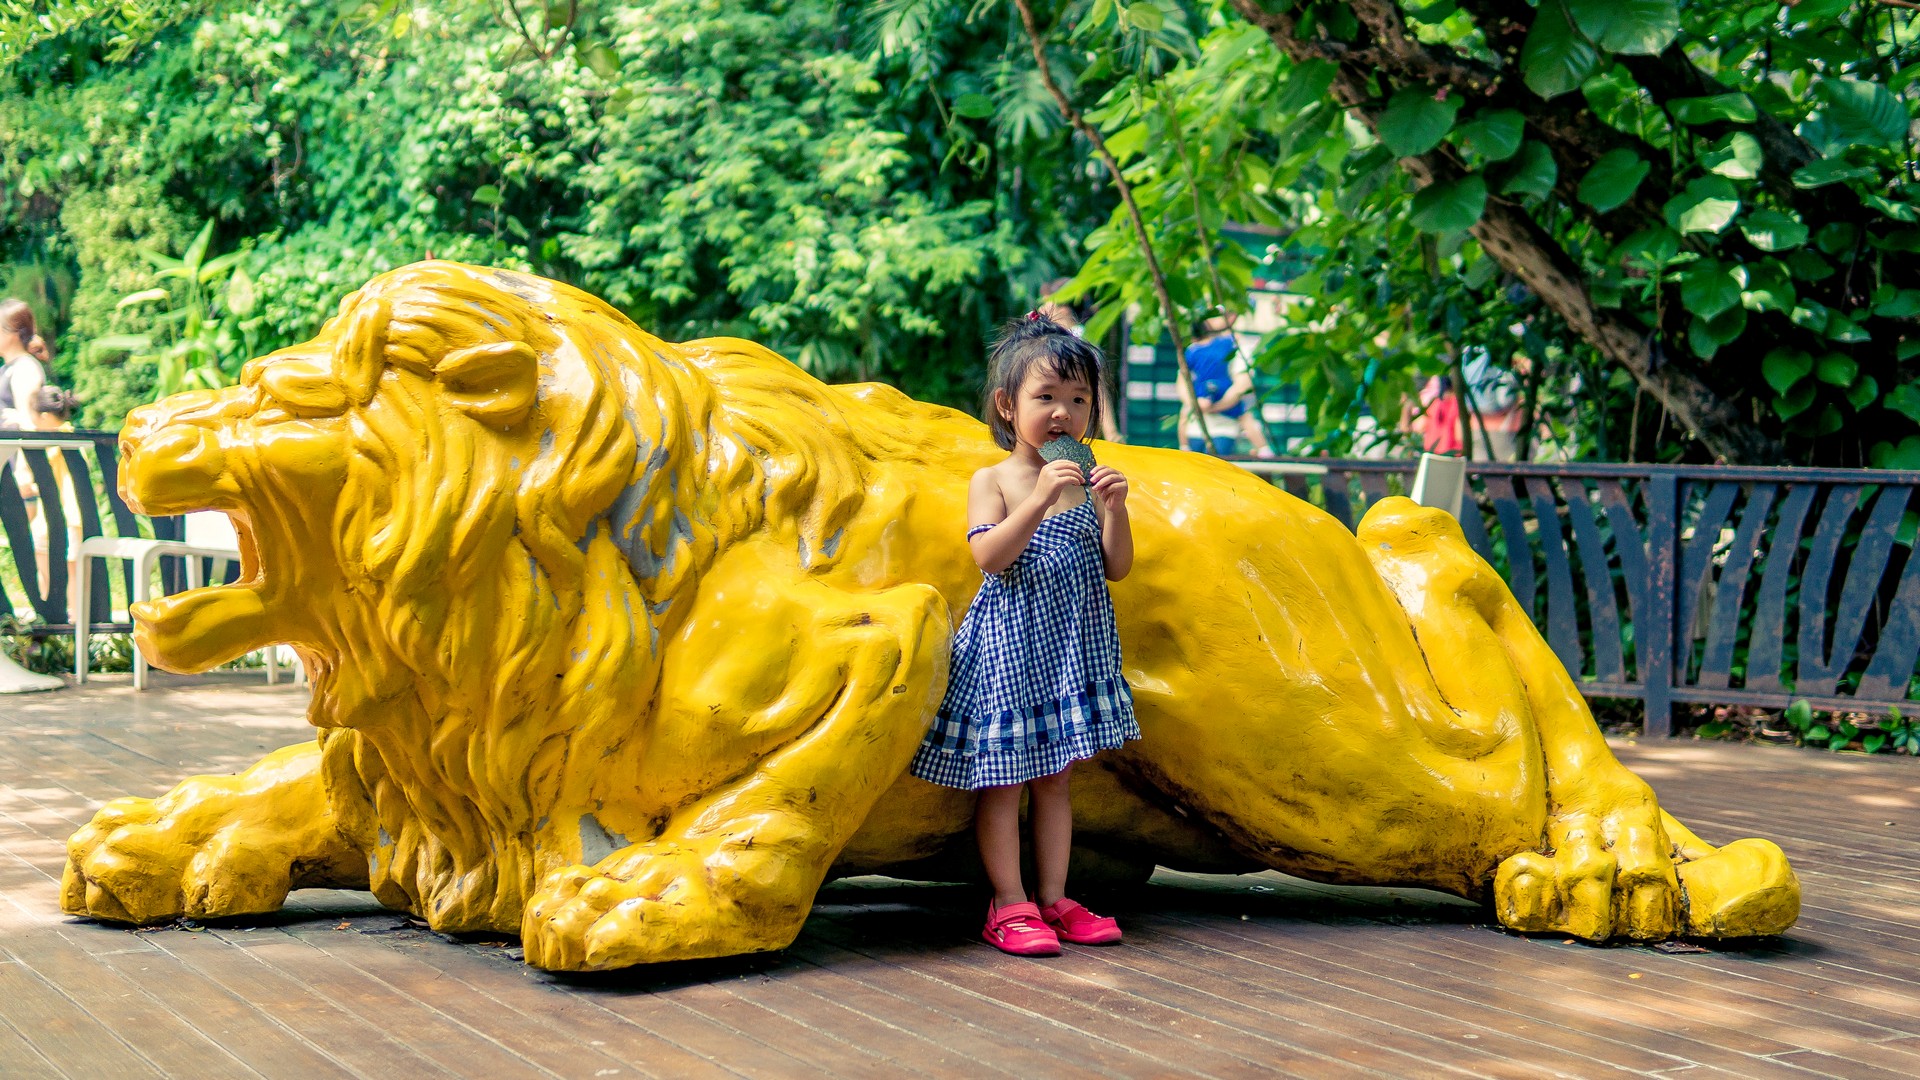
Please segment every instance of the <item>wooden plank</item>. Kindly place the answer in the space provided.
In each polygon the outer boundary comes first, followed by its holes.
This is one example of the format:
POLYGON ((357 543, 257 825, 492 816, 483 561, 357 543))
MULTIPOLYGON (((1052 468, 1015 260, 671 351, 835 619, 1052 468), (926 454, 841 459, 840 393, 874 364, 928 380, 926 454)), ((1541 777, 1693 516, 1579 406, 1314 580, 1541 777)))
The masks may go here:
POLYGON ((1562 481, 1562 489, 1567 495, 1568 517, 1572 527, 1588 603, 1594 679, 1601 682, 1620 683, 1626 680, 1623 652, 1623 634, 1613 575, 1604 539, 1594 514, 1589 491, 1581 481, 1570 478, 1562 481))
POLYGON ((992 1071, 1083 1078, 1123 1076, 1141 1064, 1133 1054, 1100 1044, 1063 1039, 1060 1029, 1045 1018, 1002 1003, 983 1011, 976 1000, 941 983, 931 987, 904 964, 842 949, 817 933, 806 931, 788 953, 834 976, 833 993, 864 1009, 906 1025, 992 1071), (1026 1048, 1024 1055, 1011 1053, 1015 1046, 1026 1048))
POLYGON ((481 950, 456 944, 424 931, 340 932, 309 926, 291 930, 296 941, 328 936, 327 951, 358 966, 365 973, 470 1026, 480 1026, 522 1056, 555 1072, 626 1067, 642 1074, 674 1078, 725 1072, 718 1063, 600 1007, 595 987, 565 983, 512 961, 487 956, 481 950))
POLYGON ((1510 481, 1497 482, 1489 477, 1487 484, 1488 497, 1494 507, 1505 544, 1508 563, 1507 578, 1510 590, 1519 606, 1531 618, 1535 618, 1535 582, 1532 544, 1519 497, 1510 481))
POLYGON ((1356 528, 1358 523, 1373 505, 1388 496, 1389 490, 1386 474, 1377 472, 1363 472, 1358 475, 1362 496, 1362 505, 1355 520, 1356 528))
POLYGON ((1798 600, 1798 680, 1795 687, 1797 693, 1832 693, 1833 685, 1809 685, 1809 676, 1823 670, 1828 647, 1827 612, 1831 578, 1849 524, 1864 491, 1860 485, 1836 485, 1829 490, 1801 575, 1798 600))
POLYGON ((1562 524, 1558 496, 1550 482, 1544 478, 1528 478, 1525 482, 1537 526, 1536 533, 1543 556, 1547 583, 1546 636, 1550 645, 1570 674, 1578 681, 1587 666, 1580 644, 1577 612, 1565 531, 1562 524))
POLYGON ((1461 513, 1458 519, 1468 544, 1482 560, 1492 566, 1494 554, 1485 519, 1485 510, 1481 501, 1484 496, 1474 492, 1469 475, 1469 481, 1464 491, 1461 513))
POLYGON ((86 1063, 98 1075, 120 1077, 162 1077, 162 1073, 121 1037, 24 964, 17 962, 0 964, 0 1001, 5 1002, 4 1014, 8 1024, 43 1057, 52 1063, 86 1063))
MULTIPOLYGON (((465 1024, 412 996, 400 993, 316 944, 318 934, 296 939, 275 929, 253 934, 243 930, 216 929, 210 935, 348 1015, 355 1017, 369 1030, 403 1037, 407 1052, 426 1061, 424 1070, 411 1062, 394 1064, 415 1076, 554 1077, 560 1075, 528 1061, 493 1038, 486 1027, 465 1024)), ((334 931, 338 937, 358 937, 350 931, 334 931)))
MULTIPOLYGON (((1680 552, 1680 573, 1677 581, 1675 635, 1675 685, 1688 685, 1694 682, 1691 666, 1692 643, 1699 636, 1697 624, 1702 595, 1712 579, 1714 553, 1733 504, 1741 489, 1737 483, 1719 482, 1708 487, 1690 537, 1683 539, 1680 552)), ((1690 492, 1696 485, 1689 484, 1678 505, 1683 514, 1690 501, 1690 492)))
POLYGON ((1907 487, 1883 486, 1875 498, 1874 505, 1851 550, 1831 633, 1824 649, 1811 654, 1803 651, 1799 657, 1797 690, 1811 690, 1817 693, 1829 693, 1851 666, 1866 622, 1877 603, 1891 550, 1913 490, 1907 487))
MULTIPOLYGON (((0 1009, 0 1076, 25 1080, 63 1080, 63 1074, 8 1021, 5 1009, 0 1009)), ((0 957, 0 973, 10 966, 17 966, 17 962, 0 957)))
POLYGON ((1874 654, 1857 687, 1856 694, 1862 698, 1905 701, 1920 654, 1920 560, 1908 549, 1897 589, 1881 628, 1874 654))
POLYGON ((1769 520, 1776 489, 1772 484, 1755 484, 1747 493, 1733 544, 1720 571, 1712 618, 1709 624, 1700 672, 1694 682, 1701 687, 1723 688, 1729 685, 1736 643, 1742 625, 1741 614, 1749 575, 1769 520))
POLYGON ((261 962, 243 950, 201 932, 161 931, 148 935, 150 941, 175 960, 228 991, 252 1009, 268 1017, 326 1055, 347 1072, 367 1077, 404 1073, 413 1077, 448 1077, 456 1075, 420 1056, 391 1033, 368 1023, 286 973, 261 962))
MULTIPOLYGON (((1432 1070, 1436 1062, 1445 1063, 1455 1054, 1453 1048, 1467 1042, 1478 1044, 1491 1029, 1498 1035, 1540 1040, 1547 1028, 1515 1027, 1495 1011, 1434 991, 1402 996, 1389 987, 1381 1005, 1370 1005, 1365 1015, 1324 1003, 1316 985, 1290 976, 1276 980, 1271 970, 1252 963, 1243 967, 1237 949, 1226 950, 1236 959, 1222 963, 1207 953, 1196 963, 1185 935, 1213 928, 1210 923, 1176 915, 1171 920, 1155 917, 1156 935, 1147 948, 1102 952, 1100 957, 1115 965, 1157 972, 1169 982, 1205 995, 1210 1012, 1232 1016, 1235 1008, 1248 1010, 1253 1016, 1250 1027, 1264 1017, 1288 1017, 1308 1032, 1321 1032, 1325 1045, 1306 1044, 1323 1053, 1340 1055, 1351 1062, 1394 1075, 1413 1075, 1432 1070), (1374 1052, 1363 1057, 1345 1047, 1357 1044, 1374 1052), (1420 1033, 1421 1039, 1404 1038, 1407 1031, 1420 1033)), ((1578 1074, 1607 1070, 1603 1058, 1585 1061, 1548 1052, 1532 1064, 1543 1068, 1575 1066, 1578 1074)), ((1312 934, 1306 945, 1338 958, 1342 947, 1312 934)), ((1283 933, 1290 938, 1301 938, 1301 927, 1289 925, 1283 933)), ((1649 1058, 1652 1063, 1672 1063, 1676 1058, 1649 1058)), ((1509 1047, 1507 1041, 1495 1040, 1494 1049, 1509 1047)))
POLYGON ((1645 640, 1640 631, 1643 610, 1650 621, 1658 614, 1647 604, 1648 568, 1647 542, 1634 517, 1631 501, 1618 481, 1601 479, 1596 485, 1611 536, 1613 556, 1619 561, 1621 583, 1627 598, 1627 612, 1635 627, 1633 647, 1634 662, 1634 681, 1644 683, 1646 677, 1645 640))
POLYGON ((1347 471, 1330 468, 1321 480, 1324 508, 1345 526, 1351 532, 1357 523, 1351 504, 1350 489, 1351 476, 1347 471))
POLYGON ((1647 509, 1647 575, 1642 604, 1635 607, 1636 654, 1645 695, 1644 733, 1651 738, 1671 735, 1671 691, 1675 681, 1675 662, 1680 636, 1675 630, 1673 604, 1678 574, 1678 535, 1679 505, 1672 475, 1658 475, 1648 478, 1642 489, 1647 509))
POLYGON ((1799 559, 1801 537, 1807 512, 1819 490, 1816 484, 1803 483, 1789 485, 1774 527, 1768 537, 1760 587, 1756 595, 1745 684, 1750 692, 1779 692, 1782 688, 1784 642, 1787 629, 1787 592, 1794 579, 1793 570, 1799 559))

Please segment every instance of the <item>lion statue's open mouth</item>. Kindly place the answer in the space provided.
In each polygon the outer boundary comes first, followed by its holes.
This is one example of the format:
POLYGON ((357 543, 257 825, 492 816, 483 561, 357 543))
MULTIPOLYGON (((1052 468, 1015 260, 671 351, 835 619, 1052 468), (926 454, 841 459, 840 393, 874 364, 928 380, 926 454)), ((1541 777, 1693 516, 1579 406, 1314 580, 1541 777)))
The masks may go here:
MULTIPOLYGON (((311 342, 250 362, 237 388, 183 395, 135 412, 123 436, 123 493, 149 514, 214 509, 233 517, 243 550, 240 581, 156 600, 135 610, 140 647, 160 666, 197 671, 274 642, 291 642, 313 673, 315 741, 280 750, 238 777, 194 777, 158 800, 118 799, 71 839, 62 899, 66 911, 126 922, 271 911, 299 886, 361 887, 443 929, 521 932, 531 964, 590 969, 782 947, 792 939, 829 873, 964 874, 970 801, 904 775, 945 682, 949 633, 979 582, 964 546, 966 477, 998 453, 978 422, 877 386, 826 387, 762 347, 738 340, 666 344, 579 290, 519 273, 425 262, 374 279, 311 342)), ((1331 882, 1418 884, 1491 900, 1506 926, 1601 938, 1778 933, 1795 919, 1799 887, 1777 846, 1752 839, 1713 849, 1663 813, 1648 787, 1613 760, 1570 678, 1448 516, 1389 498, 1351 534, 1328 516, 1221 462, 1183 453, 1103 444, 1098 453, 1129 476, 1140 563, 1113 592, 1143 739, 1075 771, 1077 839, 1088 862, 1124 878, 1160 864, 1226 872, 1267 866, 1331 882)))

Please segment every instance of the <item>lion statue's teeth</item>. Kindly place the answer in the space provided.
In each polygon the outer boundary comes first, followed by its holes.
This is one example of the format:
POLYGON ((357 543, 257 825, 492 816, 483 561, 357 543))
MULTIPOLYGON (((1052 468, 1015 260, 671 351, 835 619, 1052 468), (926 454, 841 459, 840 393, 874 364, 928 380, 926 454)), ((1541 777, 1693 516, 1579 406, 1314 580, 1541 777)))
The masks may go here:
POLYGON ((256 589, 245 585, 226 585, 198 589, 134 605, 131 613, 136 623, 135 640, 155 665, 177 672, 201 672, 272 643, 265 600, 256 589))

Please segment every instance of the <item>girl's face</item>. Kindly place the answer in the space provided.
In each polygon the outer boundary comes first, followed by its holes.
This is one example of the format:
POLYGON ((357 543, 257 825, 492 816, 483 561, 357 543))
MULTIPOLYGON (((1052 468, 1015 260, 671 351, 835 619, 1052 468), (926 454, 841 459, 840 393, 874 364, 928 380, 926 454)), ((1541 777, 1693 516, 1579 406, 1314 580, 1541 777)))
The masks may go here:
POLYGON ((999 405, 1001 413, 1011 425, 1020 444, 1036 448, 1061 435, 1077 440, 1082 438, 1090 422, 1092 395, 1090 386, 1083 380, 1075 378, 1063 379, 1041 365, 1036 364, 1019 390, 1013 402, 1009 404, 1002 393, 999 405))

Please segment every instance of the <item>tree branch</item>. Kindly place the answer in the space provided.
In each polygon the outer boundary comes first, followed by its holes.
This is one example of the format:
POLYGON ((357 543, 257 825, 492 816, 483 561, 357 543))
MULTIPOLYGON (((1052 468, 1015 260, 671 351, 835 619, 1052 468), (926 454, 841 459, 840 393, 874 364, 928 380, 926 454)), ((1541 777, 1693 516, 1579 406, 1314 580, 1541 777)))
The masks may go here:
POLYGON ((1213 453, 1212 439, 1204 414, 1199 407, 1192 373, 1186 358, 1186 343, 1178 312, 1170 297, 1162 270, 1143 217, 1123 171, 1098 132, 1071 103, 1054 77, 1045 50, 1045 38, 1039 30, 1029 0, 1015 0, 1042 81, 1070 125, 1090 143, 1110 174, 1126 208, 1147 266, 1169 335, 1173 340, 1183 402, 1197 418, 1208 453, 1213 453))
MULTIPOLYGON (((1470 230, 1489 255, 1520 280, 1608 360, 1626 369, 1716 456, 1730 462, 1777 462, 1784 456, 1780 445, 1744 418, 1731 402, 1682 365, 1657 360, 1653 336, 1620 314, 1596 305, 1578 266, 1553 236, 1515 205, 1490 198, 1479 222, 1470 230)), ((1297 19, 1263 10, 1256 0, 1231 0, 1234 10, 1267 32, 1278 48, 1297 61, 1314 55, 1299 39, 1297 19)), ((1367 112, 1366 71, 1355 71, 1343 63, 1330 88, 1335 100, 1372 129, 1377 118, 1367 112)), ((1401 167, 1421 186, 1458 176, 1459 168, 1438 151, 1400 160, 1401 167)), ((1384 67, 1389 78, 1410 79, 1413 74, 1394 57, 1384 67)))

